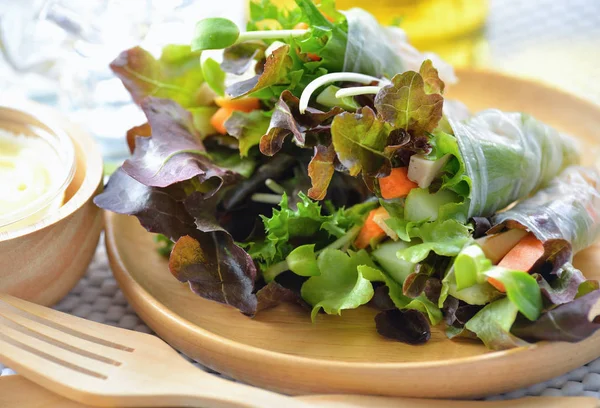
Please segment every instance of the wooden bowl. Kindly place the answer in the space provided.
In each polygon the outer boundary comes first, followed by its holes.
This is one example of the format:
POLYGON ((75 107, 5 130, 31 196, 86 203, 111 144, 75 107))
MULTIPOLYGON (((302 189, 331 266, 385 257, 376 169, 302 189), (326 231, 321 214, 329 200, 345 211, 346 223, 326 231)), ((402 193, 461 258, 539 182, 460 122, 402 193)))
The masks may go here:
POLYGON ((9 102, 0 107, 0 128, 15 132, 29 134, 33 126, 54 134, 58 128, 67 133, 74 145, 76 164, 74 177, 66 189, 64 203, 61 208, 34 224, 12 231, 0 232, 0 292, 7 293, 42 305, 52 305, 66 295, 84 274, 95 251, 103 225, 102 214, 91 199, 102 189, 103 166, 99 149, 90 135, 50 108, 30 102, 19 102, 14 104, 9 102))
MULTIPOLYGON (((504 351, 489 351, 481 343, 462 340, 450 341, 439 326, 432 328, 432 339, 422 346, 413 346, 386 339, 377 334, 373 318, 378 311, 367 306, 343 311, 341 316, 318 314, 316 323, 312 323, 308 312, 299 306, 286 303, 261 312, 252 320, 229 306, 201 298, 190 291, 188 286, 177 281, 169 272, 167 260, 158 254, 151 234, 145 231, 134 217, 107 213, 106 243, 113 272, 129 302, 148 325, 175 348, 211 368, 249 384, 293 394, 320 393, 348 393, 427 398, 455 398, 476 397, 503 392, 531 385, 563 374, 600 356, 600 332, 579 343, 546 342, 504 351)), ((575 135, 582 144, 586 163, 594 158, 593 147, 599 144, 600 108, 566 93, 529 81, 490 72, 458 70, 460 82, 449 90, 449 97, 463 101, 473 111, 494 107, 507 111, 516 110, 528 112, 560 130, 575 135)), ((589 279, 600 279, 600 242, 576 255, 575 264, 589 279)))

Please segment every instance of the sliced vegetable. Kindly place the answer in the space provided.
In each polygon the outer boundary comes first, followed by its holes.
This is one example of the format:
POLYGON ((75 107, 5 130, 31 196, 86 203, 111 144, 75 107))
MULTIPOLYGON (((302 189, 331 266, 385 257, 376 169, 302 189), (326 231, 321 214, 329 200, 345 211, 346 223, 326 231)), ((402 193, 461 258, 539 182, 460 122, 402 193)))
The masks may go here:
POLYGON ((390 219, 390 215, 384 207, 380 207, 379 211, 375 215, 373 218, 373 222, 379 226, 386 234, 389 237, 396 242, 398 239, 398 235, 393 229, 388 226, 386 222, 390 219))
POLYGON ((494 264, 498 264, 508 253, 512 249, 516 246, 519 241, 527 235, 527 230, 517 228, 491 235, 485 236, 476 240, 478 244, 482 249, 486 257, 494 264))
POLYGON ((440 209, 446 205, 458 202, 459 198, 454 192, 447 190, 440 190, 434 193, 430 193, 428 190, 419 188, 413 188, 408 195, 406 199, 404 216, 406 220, 416 222, 429 221, 433 221, 437 220, 440 213, 440 209))
POLYGON ((383 238, 386 234, 384 230, 373 220, 379 214, 388 213, 382 206, 378 208, 370 212, 355 241, 354 240, 354 245, 356 248, 363 249, 373 245, 375 243, 383 238))
POLYGON ((219 133, 224 135, 227 134, 227 130, 225 127, 225 123, 230 117, 234 111, 234 109, 221 107, 215 112, 211 118, 210 123, 215 129, 219 133))
POLYGON ((511 269, 521 271, 529 271, 533 266, 544 254, 544 246, 542 242, 536 238, 533 233, 529 233, 521 239, 502 259, 497 265, 507 269, 511 269))
POLYGON ((408 179, 418 184, 420 188, 425 189, 429 187, 434 179, 439 176, 443 168, 450 158, 450 154, 446 154, 440 158, 435 160, 427 159, 425 155, 418 154, 411 156, 407 174, 408 179))
POLYGON ((249 112, 260 109, 260 101, 258 98, 248 97, 233 99, 223 97, 215 98, 215 102, 219 107, 248 113, 249 112))
POLYGON ((408 177, 408 168, 404 167, 398 167, 392 169, 389 176, 383 177, 379 179, 379 183, 381 195, 384 199, 390 199, 404 197, 408 195, 412 189, 416 188, 417 184, 408 177))
POLYGON ((390 241, 379 245, 371 254, 378 264, 397 282, 401 284, 405 281, 406 277, 414 271, 415 264, 398 258, 397 253, 411 245, 410 243, 403 241, 398 241, 394 242, 390 241))

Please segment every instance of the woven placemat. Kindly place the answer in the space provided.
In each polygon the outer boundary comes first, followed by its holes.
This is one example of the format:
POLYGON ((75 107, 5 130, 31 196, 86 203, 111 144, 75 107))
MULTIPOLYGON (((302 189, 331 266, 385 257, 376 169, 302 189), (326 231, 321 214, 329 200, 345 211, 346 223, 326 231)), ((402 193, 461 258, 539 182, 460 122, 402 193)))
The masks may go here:
MULTIPOLYGON (((106 251, 101 240, 94 258, 85 276, 77 285, 60 303, 55 306, 57 310, 94 321, 132 330, 148 333, 152 333, 151 329, 138 317, 119 288, 109 268, 106 251)), ((591 396, 600 398, 600 358, 590 363, 552 380, 508 393, 489 397, 487 399, 510 399, 528 396, 591 396)), ((0 365, 0 375, 8 375, 15 374, 13 370, 0 365)), ((221 375, 195 362, 194 363, 198 368, 216 375, 221 375)))

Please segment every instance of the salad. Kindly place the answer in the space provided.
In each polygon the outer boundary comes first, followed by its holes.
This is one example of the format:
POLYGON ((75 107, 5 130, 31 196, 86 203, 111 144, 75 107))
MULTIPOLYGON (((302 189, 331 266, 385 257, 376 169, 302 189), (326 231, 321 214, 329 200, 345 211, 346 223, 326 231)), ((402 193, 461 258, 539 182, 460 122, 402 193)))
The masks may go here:
POLYGON ((156 234, 160 252, 169 257, 169 272, 201 297, 230 305, 250 317, 282 302, 298 303, 315 322, 320 314, 337 314, 356 307, 381 308, 374 321, 380 335, 412 344, 424 343, 430 338, 430 325, 444 324, 449 337, 477 337, 491 348, 506 348, 537 340, 581 340, 598 328, 590 311, 600 297, 597 282, 587 281, 570 263, 573 254, 597 238, 600 207, 596 172, 575 167, 580 158, 573 140, 526 114, 493 110, 472 114, 458 101, 444 100, 444 89, 456 81, 452 68, 435 56, 414 50, 400 28, 380 26, 373 16, 361 9, 338 11, 332 0, 296 0, 297 8, 279 9, 267 0, 250 3, 250 18, 245 33, 229 20, 218 18, 199 20, 191 45, 168 45, 158 59, 139 47, 122 52, 110 66, 148 117, 147 122, 126 132, 132 155, 111 177, 103 193, 94 198, 97 205, 114 212, 136 216, 147 230, 156 234), (507 211, 499 212, 516 201, 520 203, 507 211))

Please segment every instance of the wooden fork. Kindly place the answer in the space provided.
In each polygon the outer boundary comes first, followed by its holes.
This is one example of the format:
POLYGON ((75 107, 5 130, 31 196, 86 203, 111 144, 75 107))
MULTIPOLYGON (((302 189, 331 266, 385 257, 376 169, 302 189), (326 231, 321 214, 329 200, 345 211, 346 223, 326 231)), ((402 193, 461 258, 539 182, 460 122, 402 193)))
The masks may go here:
MULTIPOLYGON (((87 405, 129 407, 166 407, 199 406, 221 408, 260 407, 278 407, 295 408, 318 407, 356 408, 365 407, 386 407, 421 408, 432 406, 448 408, 469 407, 559 407, 557 399, 529 398, 516 403, 512 401, 481 402, 477 401, 439 401, 369 396, 317 395, 294 398, 223 379, 200 370, 189 363, 164 342, 155 336, 121 329, 85 320, 0 293, 0 362, 11 367, 32 381, 67 398, 87 405)), ((570 408, 597 406, 593 398, 569 398, 570 408)), ((47 393, 36 391, 33 384, 14 379, 20 384, 27 396, 36 395, 40 398, 48 398, 47 393)))

